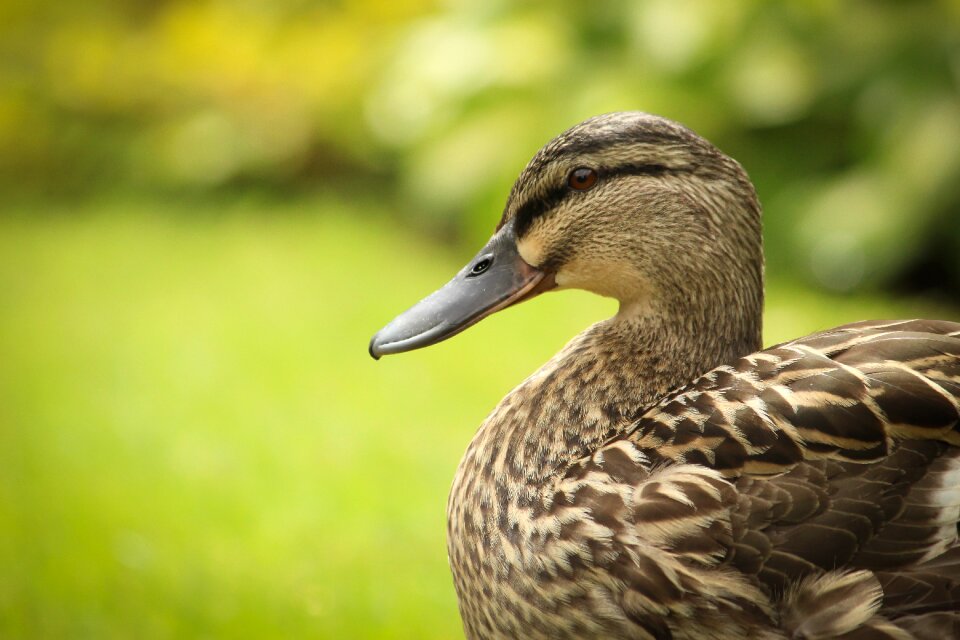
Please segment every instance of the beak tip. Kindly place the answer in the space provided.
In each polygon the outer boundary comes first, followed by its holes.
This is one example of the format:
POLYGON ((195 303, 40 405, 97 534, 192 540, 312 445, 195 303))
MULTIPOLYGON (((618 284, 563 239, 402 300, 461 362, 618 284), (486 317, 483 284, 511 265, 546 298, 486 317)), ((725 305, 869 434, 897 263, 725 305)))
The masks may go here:
POLYGON ((379 351, 377 343, 377 335, 374 335, 369 344, 368 348, 368 352, 374 360, 379 360, 382 354, 379 351))

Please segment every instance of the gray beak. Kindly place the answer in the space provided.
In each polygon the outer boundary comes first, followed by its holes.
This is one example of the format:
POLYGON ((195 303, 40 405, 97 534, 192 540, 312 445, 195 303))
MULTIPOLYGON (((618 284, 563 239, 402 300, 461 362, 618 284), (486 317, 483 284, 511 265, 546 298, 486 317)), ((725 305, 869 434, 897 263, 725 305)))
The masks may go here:
POLYGON ((400 315, 373 336, 369 346, 369 353, 375 360, 384 355, 405 352, 435 344, 455 335, 489 315, 516 303, 530 298, 554 286, 553 278, 523 261, 517 250, 512 221, 502 227, 467 265, 448 283, 400 315))

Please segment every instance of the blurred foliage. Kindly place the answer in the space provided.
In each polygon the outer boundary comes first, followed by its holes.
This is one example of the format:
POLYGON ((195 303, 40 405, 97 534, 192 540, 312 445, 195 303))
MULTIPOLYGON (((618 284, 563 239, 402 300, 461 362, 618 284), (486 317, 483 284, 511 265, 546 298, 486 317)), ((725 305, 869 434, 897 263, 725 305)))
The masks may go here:
POLYGON ((0 6, 0 185, 8 193, 25 191, 71 197, 108 190, 205 193, 254 186, 290 193, 306 189, 372 194, 392 200, 412 224, 477 240, 488 233, 513 178, 533 151, 558 132, 593 113, 638 108, 684 121, 743 162, 756 181, 766 207, 771 270, 795 272, 841 292, 863 286, 945 284, 960 292, 960 3, 954 0, 906 1, 712 2, 708 0, 616 0, 587 7, 579 2, 483 0, 222 0, 218 1, 102 0, 68 4, 54 0, 5 0, 0 6))
POLYGON ((863 317, 957 316, 960 266, 960 1, 613 0, 601 3, 489 0, 1 0, 0 5, 0 567, 0 637, 304 637, 449 638, 460 628, 444 550, 443 504, 458 457, 481 418, 507 391, 585 325, 611 312, 612 302, 574 292, 547 296, 490 319, 442 346, 374 364, 364 353, 371 332, 446 278, 493 226, 514 177, 537 148, 563 129, 596 113, 635 108, 665 115, 693 127, 743 163, 755 180, 766 208, 769 269, 767 344, 863 317), (917 294, 931 286, 954 294, 944 302, 917 294))

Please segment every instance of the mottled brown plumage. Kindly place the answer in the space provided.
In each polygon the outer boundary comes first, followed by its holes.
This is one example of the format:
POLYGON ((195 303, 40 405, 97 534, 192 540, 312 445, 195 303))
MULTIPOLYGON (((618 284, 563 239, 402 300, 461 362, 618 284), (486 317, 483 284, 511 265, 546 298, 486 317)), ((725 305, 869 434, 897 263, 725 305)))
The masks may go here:
MULTIPOLYGON (((593 118, 560 136, 538 153, 517 180, 498 227, 525 262, 561 287, 580 287, 621 300, 618 316, 590 327, 506 397, 483 423, 460 464, 450 496, 448 550, 466 633, 469 638, 798 638, 891 639, 960 637, 960 546, 960 324, 925 320, 855 323, 759 351, 763 285, 760 209, 752 186, 740 166, 694 133, 670 121, 635 112, 593 118), (583 166, 598 172, 597 186, 581 193, 567 186, 566 175, 583 166)), ((420 346, 424 339, 377 336, 370 348, 375 355, 420 346)), ((483 316, 475 314, 437 339, 449 336, 483 316)), ((517 299, 493 302, 493 311, 517 299)))

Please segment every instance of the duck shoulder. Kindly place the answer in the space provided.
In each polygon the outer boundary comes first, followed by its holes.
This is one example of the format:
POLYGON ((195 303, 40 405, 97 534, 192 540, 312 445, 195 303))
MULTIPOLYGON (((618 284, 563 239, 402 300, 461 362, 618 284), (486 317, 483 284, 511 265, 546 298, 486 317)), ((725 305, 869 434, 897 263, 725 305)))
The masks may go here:
POLYGON ((627 437, 654 459, 703 464, 728 476, 778 474, 806 459, 832 459, 863 463, 880 460, 889 454, 894 441, 932 438, 960 446, 960 433, 955 429, 960 415, 960 324, 946 321, 912 320, 891 322, 874 321, 851 324, 774 346, 715 369, 666 397, 642 416, 627 437))
POLYGON ((947 635, 960 628, 960 555, 957 532, 960 515, 960 452, 957 428, 960 411, 960 324, 935 320, 855 323, 779 345, 714 369, 644 412, 631 429, 570 466, 547 502, 558 524, 547 574, 571 573, 580 564, 624 584, 620 604, 624 614, 654 638, 671 637, 669 629, 692 628, 690 619, 709 620, 711 612, 723 611, 722 632, 750 633, 772 622, 794 637, 839 637, 848 631, 898 639, 927 628, 947 635))

